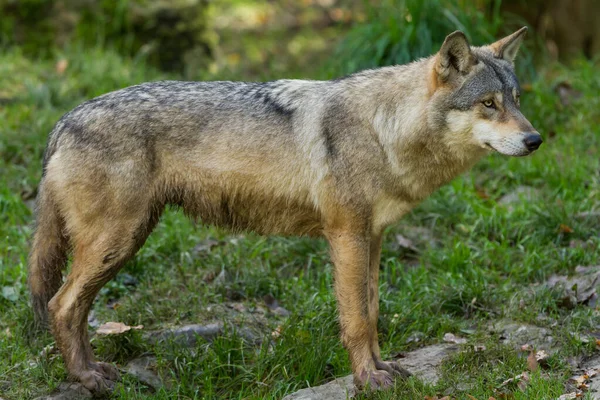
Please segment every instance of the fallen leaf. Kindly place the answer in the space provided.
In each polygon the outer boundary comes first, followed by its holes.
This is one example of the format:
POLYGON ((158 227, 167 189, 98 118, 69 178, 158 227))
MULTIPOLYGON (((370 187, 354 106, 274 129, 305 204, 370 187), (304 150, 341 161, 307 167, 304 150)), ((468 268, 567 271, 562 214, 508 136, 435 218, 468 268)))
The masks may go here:
POLYGON ((560 224, 559 227, 559 232, 562 233, 569 233, 569 234, 574 232, 574 230, 570 227, 564 224, 560 224))
POLYGON ((478 197, 484 200, 488 200, 490 197, 483 188, 479 187, 476 187, 476 193, 478 197))
POLYGON ((525 372, 524 371, 521 375, 521 379, 519 381, 518 379, 517 385, 521 391, 525 391, 530 380, 529 375, 525 372))
POLYGON ((548 365, 548 361, 549 355, 546 351, 542 350, 541 350, 537 352, 536 351, 535 358, 539 365, 543 366, 547 366, 548 365))
POLYGON ((107 322, 107 323, 100 325, 96 331, 96 334, 101 335, 111 335, 120 334, 124 333, 133 329, 135 330, 139 330, 143 329, 143 325, 133 326, 129 326, 123 323, 119 322, 107 322))
POLYGON ((400 247, 409 250, 413 252, 418 252, 417 248, 411 240, 402 235, 398 234, 396 236, 396 241, 400 247))
POLYGON ((530 379, 528 374, 526 373, 528 372, 523 372, 523 373, 516 376, 512 378, 510 378, 504 381, 500 386, 501 387, 507 386, 507 385, 515 383, 520 390, 525 390, 526 387, 530 379))
POLYGON ((58 75, 63 75, 66 70, 68 66, 68 62, 66 59, 62 59, 58 61, 55 66, 55 70, 58 75))
POLYGON ((565 394, 559 396, 557 400, 568 400, 575 399, 579 397, 582 397, 580 393, 574 392, 565 394))
POLYGON ((478 400, 476 398, 468 394, 466 395, 469 399, 474 400, 478 400))
POLYGON ((588 374, 584 374, 580 376, 574 376, 569 379, 569 382, 575 384, 578 389, 581 389, 586 387, 586 382, 589 378, 588 374))
POLYGON ((206 239, 195 246, 193 250, 196 254, 209 252, 212 248, 220 245, 224 243, 211 239, 206 239))
POLYGON ((282 332, 282 328, 283 329, 281 325, 278 325, 275 330, 271 333, 271 336, 274 338, 279 338, 282 332))
POLYGON ((445 333, 443 339, 444 341, 450 343, 458 344, 462 344, 467 343, 467 340, 463 338, 458 337, 451 333, 445 333))
POLYGON ((533 372, 538 370, 539 366, 538 361, 537 361, 535 352, 532 350, 527 358, 527 366, 529 371, 533 372))
POLYGON ((522 85, 521 84, 521 89, 526 92, 530 92, 533 91, 533 87, 531 83, 526 83, 522 85))
POLYGON ((474 347, 474 351, 477 352, 482 352, 486 350, 486 346, 484 345, 475 345, 474 347))

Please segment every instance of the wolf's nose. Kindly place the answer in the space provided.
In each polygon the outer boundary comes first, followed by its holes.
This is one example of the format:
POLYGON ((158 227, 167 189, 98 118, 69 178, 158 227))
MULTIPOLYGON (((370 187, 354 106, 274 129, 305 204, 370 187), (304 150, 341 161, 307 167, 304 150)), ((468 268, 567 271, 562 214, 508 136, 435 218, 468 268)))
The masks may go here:
POLYGON ((540 135, 536 133, 537 134, 529 134, 525 137, 524 142, 525 145, 529 151, 532 151, 537 150, 542 143, 543 141, 540 135))

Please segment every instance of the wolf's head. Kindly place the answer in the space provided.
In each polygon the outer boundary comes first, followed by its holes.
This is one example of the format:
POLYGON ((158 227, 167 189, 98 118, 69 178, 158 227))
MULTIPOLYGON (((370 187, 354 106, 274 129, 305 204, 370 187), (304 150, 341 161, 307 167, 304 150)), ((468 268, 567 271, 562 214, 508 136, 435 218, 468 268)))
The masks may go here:
POLYGON ((525 27, 491 45, 471 48, 463 32, 457 31, 447 36, 440 50, 433 58, 433 68, 430 80, 431 105, 430 110, 430 120, 444 132, 444 140, 450 146, 476 145, 510 156, 524 156, 530 154, 538 148, 542 142, 541 136, 520 111, 520 88, 514 70, 514 60, 527 29, 525 27))

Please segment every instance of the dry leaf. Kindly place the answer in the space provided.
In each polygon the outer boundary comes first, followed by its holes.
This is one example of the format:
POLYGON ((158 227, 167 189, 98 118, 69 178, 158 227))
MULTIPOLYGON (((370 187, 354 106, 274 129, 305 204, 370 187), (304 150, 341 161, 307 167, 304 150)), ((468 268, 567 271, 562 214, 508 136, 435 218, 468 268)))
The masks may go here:
POLYGON ((479 187, 476 187, 476 195, 480 198, 484 200, 488 200, 490 197, 483 188, 479 187))
POLYGON ((486 346, 484 345, 475 345, 474 347, 474 351, 477 352, 482 352, 486 350, 486 346))
POLYGON ((278 325, 274 331, 271 334, 273 338, 279 338, 282 332, 282 326, 280 325, 278 325))
POLYGON ((396 240, 399 246, 402 248, 409 250, 413 252, 418 252, 417 248, 411 240, 402 235, 398 234, 396 236, 396 240))
POLYGON ((58 75, 63 75, 66 70, 68 66, 68 62, 66 59, 62 59, 58 61, 55 66, 55 70, 58 75))
POLYGON ((468 394, 466 395, 469 399, 474 400, 478 400, 476 398, 468 394))
POLYGON ((559 227, 559 232, 562 233, 572 233, 575 231, 572 228, 564 224, 560 224, 559 227))
POLYGON ((546 366, 548 365, 548 361, 549 355, 546 351, 542 350, 541 350, 537 352, 536 351, 535 358, 536 360, 540 366, 546 366))
POLYGON ((533 350, 533 347, 529 344, 525 344, 521 346, 521 351, 528 351, 528 352, 533 350))
POLYGON ((523 372, 523 373, 512 378, 510 378, 504 381, 500 386, 501 387, 514 383, 516 383, 517 387, 521 390, 524 391, 530 379, 528 374, 526 373, 528 372, 523 372))
POLYGON ((214 240, 209 238, 203 241, 202 241, 195 246, 193 250, 196 254, 210 252, 212 248, 223 244, 224 243, 216 240, 214 240))
POLYGON ((467 342, 467 340, 463 338, 458 337, 451 333, 446 333, 443 338, 444 341, 450 343, 459 344, 463 344, 467 342))
POLYGON ((527 364, 528 370, 532 372, 537 371, 539 367, 535 352, 532 350, 527 358, 527 364))
POLYGON ((107 323, 100 325, 96 331, 96 334, 101 335, 111 335, 120 334, 124 333, 133 329, 136 330, 141 330, 143 327, 143 325, 133 326, 129 326, 120 322, 107 322, 107 323))
POLYGON ((580 394, 576 392, 571 392, 573 393, 569 393, 561 395, 557 400, 568 400, 575 399, 582 396, 580 394))

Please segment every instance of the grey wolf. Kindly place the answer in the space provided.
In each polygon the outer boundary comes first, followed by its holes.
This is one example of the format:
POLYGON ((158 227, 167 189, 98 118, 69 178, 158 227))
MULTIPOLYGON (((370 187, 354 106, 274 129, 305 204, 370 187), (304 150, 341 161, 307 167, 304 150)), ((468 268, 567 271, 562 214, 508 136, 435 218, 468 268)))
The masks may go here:
POLYGON ((331 81, 285 80, 263 83, 219 82, 154 82, 122 89, 86 102, 64 115, 49 135, 38 196, 36 228, 29 260, 29 284, 35 313, 40 325, 48 321, 71 377, 98 394, 110 390, 118 376, 114 366, 95 361, 88 338, 87 314, 97 293, 142 246, 167 204, 173 204, 204 223, 267 234, 325 236, 331 247, 342 342, 348 350, 356 385, 383 388, 391 386, 395 376, 409 375, 399 364, 381 359, 377 332, 379 259, 384 228, 398 220, 426 197, 492 151, 511 156, 525 156, 536 150, 543 140, 519 110, 520 88, 512 65, 526 29, 522 29, 490 45, 472 48, 462 32, 449 34, 436 55, 405 65, 369 70, 331 81), (63 283, 62 272, 71 253, 72 269, 63 283))

